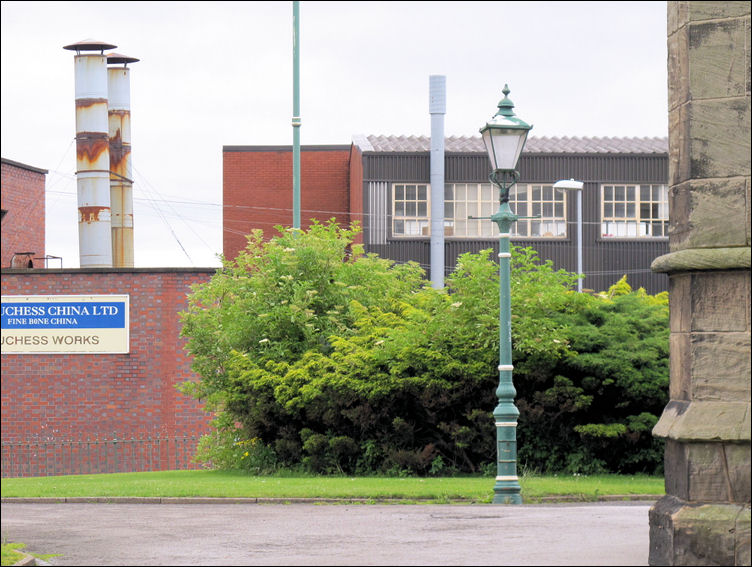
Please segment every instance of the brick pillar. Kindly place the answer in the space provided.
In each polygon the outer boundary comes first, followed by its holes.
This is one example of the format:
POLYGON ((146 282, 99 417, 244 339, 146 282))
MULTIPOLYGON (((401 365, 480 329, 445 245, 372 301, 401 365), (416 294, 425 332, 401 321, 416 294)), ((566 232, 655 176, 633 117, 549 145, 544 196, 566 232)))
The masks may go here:
POLYGON ((665 462, 666 495, 650 510, 650 565, 750 565, 750 2, 728 2, 668 1, 669 166, 670 190, 669 254, 655 259, 652 270, 669 274, 670 320, 670 400, 652 434, 666 439, 665 462))

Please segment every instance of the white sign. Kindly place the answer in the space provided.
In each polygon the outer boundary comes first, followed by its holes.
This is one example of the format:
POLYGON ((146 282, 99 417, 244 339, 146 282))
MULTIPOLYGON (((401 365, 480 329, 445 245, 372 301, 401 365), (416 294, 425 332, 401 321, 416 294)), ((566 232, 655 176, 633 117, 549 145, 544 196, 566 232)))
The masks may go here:
POLYGON ((35 296, 1 296, 2 320, 1 349, 3 354, 86 354, 129 353, 129 295, 39 295, 35 296))

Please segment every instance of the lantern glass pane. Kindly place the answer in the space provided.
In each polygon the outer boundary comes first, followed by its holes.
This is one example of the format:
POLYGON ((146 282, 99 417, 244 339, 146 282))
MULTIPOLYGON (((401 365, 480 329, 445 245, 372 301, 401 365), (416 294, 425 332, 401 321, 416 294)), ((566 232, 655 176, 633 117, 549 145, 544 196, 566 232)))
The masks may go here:
POLYGON ((515 170, 527 136, 527 130, 511 129, 503 128, 505 129, 490 129, 484 133, 484 140, 492 163, 493 169, 510 170, 515 170), (489 150, 489 143, 492 149, 493 150, 489 150))
POLYGON ((491 136, 491 129, 487 129, 482 131, 482 138, 490 161, 492 170, 497 169, 496 164, 496 160, 492 141, 491 136))

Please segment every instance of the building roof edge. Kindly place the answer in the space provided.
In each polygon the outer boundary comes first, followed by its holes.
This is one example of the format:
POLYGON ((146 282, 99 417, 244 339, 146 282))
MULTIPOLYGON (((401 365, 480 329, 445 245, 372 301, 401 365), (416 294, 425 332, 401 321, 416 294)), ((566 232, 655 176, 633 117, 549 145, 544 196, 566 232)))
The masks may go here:
POLYGON ((7 164, 34 172, 47 175, 48 170, 39 168, 32 166, 19 162, 5 158, 0 158, 0 160, 3 164, 7 164))

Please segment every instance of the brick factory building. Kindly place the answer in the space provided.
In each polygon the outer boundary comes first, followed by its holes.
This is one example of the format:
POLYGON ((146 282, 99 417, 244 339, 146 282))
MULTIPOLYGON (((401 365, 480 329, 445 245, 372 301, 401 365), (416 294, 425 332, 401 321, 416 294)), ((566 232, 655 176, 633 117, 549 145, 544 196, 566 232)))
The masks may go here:
POLYGON ((45 257, 45 185, 47 170, 42 169, 3 158, 1 162, 2 191, 0 193, 0 206, 2 217, 2 232, 0 262, 1 267, 9 267, 14 256, 19 253, 15 262, 25 262, 23 267, 28 267, 28 260, 38 266, 40 262, 33 259, 45 257))
MULTIPOLYGON (((574 195, 553 188, 555 181, 574 177, 584 182, 582 201, 582 244, 584 287, 597 291, 606 290, 626 274, 629 285, 655 293, 667 290, 667 276, 650 271, 651 260, 668 251, 668 138, 530 137, 519 159, 520 180, 511 192, 510 206, 521 216, 538 215, 541 220, 521 220, 512 226, 512 242, 518 246, 535 248, 542 260, 551 260, 556 268, 577 273, 577 212, 574 195)), ((343 226, 357 220, 363 230, 360 237, 366 251, 397 262, 415 261, 430 272, 431 153, 429 136, 355 136, 350 146, 301 146, 301 224, 304 229, 314 218, 323 223, 333 217, 343 226)), ((231 259, 245 246, 245 236, 255 229, 262 229, 266 237, 275 235, 274 225, 292 225, 292 146, 224 146, 223 151, 223 253, 231 259)), ((488 182, 489 160, 480 137, 445 137, 444 262, 446 274, 452 271, 460 254, 498 247, 498 239, 491 221, 469 220, 469 216, 488 217, 498 208, 498 190, 488 182)))
POLYGON ((199 402, 177 391, 176 385, 196 378, 180 330, 179 312, 185 310, 191 285, 208 281, 216 268, 91 268, 79 269, 45 268, 44 257, 44 176, 47 171, 2 159, 2 298, 3 314, 2 355, 2 477, 197 468, 197 464, 191 462, 199 437, 208 431, 209 418, 199 402), (44 306, 60 314, 82 305, 105 305, 116 297, 128 307, 119 329, 77 328, 61 325, 59 330, 43 330, 32 325, 42 318, 44 306), (27 263, 10 263, 17 252, 31 252, 32 267, 27 263), (115 334, 117 346, 103 348, 98 335, 115 334))
POLYGON ((129 296, 128 353, 7 353, 12 335, 4 332, 2 362, 2 408, 3 476, 24 476, 78 473, 197 468, 191 461, 199 436, 207 432, 209 417, 198 402, 177 391, 176 385, 196 377, 180 334, 179 312, 186 308, 190 285, 207 281, 216 270, 187 268, 92 268, 88 269, 62 269, 2 270, 2 292, 4 306, 12 305, 5 300, 13 296, 46 298, 124 295, 129 296))
MULTIPOLYGON (((246 245, 246 236, 256 229, 262 229, 267 237, 276 234, 275 226, 292 226, 292 146, 223 146, 223 253, 228 258, 234 258, 246 245)), ((301 225, 305 229, 313 218, 323 222, 335 217, 344 227, 354 221, 362 221, 362 199, 360 188, 362 177, 358 147, 353 145, 301 146, 301 225)))

